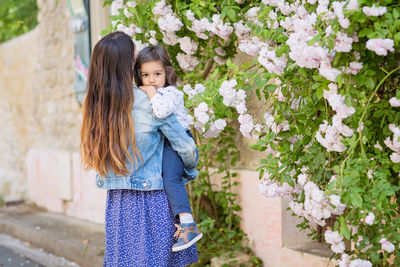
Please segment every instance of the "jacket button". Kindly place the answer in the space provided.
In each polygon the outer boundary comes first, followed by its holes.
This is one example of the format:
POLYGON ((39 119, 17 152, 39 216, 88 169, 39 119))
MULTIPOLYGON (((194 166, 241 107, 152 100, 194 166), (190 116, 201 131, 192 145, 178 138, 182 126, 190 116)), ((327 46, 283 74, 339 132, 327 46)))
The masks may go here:
POLYGON ((146 182, 142 184, 144 187, 147 187, 148 185, 146 182))

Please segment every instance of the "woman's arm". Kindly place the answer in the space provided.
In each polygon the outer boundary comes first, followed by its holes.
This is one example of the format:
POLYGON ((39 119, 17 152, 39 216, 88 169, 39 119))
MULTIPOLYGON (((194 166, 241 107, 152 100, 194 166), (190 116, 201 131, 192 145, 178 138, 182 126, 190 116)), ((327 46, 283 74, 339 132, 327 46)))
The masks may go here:
POLYGON ((173 148, 180 156, 186 168, 190 170, 195 168, 197 166, 199 154, 196 146, 193 139, 189 137, 184 128, 177 120, 175 115, 172 115, 164 119, 157 119, 158 126, 161 131, 164 135, 170 142, 173 148))

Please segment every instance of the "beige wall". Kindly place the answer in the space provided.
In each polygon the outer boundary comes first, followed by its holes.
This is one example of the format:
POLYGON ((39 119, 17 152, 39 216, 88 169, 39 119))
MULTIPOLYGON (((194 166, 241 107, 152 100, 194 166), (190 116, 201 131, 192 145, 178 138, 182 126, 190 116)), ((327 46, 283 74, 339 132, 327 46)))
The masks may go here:
POLYGON ((24 160, 20 157, 25 154, 28 148, 26 145, 32 142, 32 137, 29 133, 29 122, 31 118, 32 108, 31 94, 34 77, 35 53, 34 49, 36 40, 37 31, 35 30, 24 35, 5 43, 0 46, 0 114, 0 126, 0 193, 5 199, 10 201, 20 199, 24 196, 26 188, 24 181, 24 160))
POLYGON ((109 15, 109 6, 103 7, 103 1, 97 0, 90 0, 90 19, 91 37, 91 41, 92 49, 96 43, 99 39, 100 34, 102 30, 108 28, 110 21, 108 17, 109 15))
POLYGON ((77 104, 73 90, 74 75, 73 66, 74 45, 72 33, 70 29, 70 16, 66 1, 46 0, 39 0, 38 4, 40 9, 38 17, 39 25, 31 32, 0 45, 0 95, 4 96, 0 98, 0 123, 1 127, 0 133, 0 194, 8 201, 23 199, 26 193, 26 178, 25 159, 27 151, 32 147, 72 150, 77 150, 79 143, 79 126, 80 110, 77 104))

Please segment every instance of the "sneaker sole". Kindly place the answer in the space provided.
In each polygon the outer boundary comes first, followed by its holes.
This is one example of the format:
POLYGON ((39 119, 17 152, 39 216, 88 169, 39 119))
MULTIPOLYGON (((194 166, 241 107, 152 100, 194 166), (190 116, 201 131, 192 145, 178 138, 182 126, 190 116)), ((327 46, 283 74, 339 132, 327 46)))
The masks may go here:
POLYGON ((172 249, 173 252, 177 252, 188 248, 198 241, 203 237, 203 234, 201 233, 193 239, 191 241, 184 245, 179 247, 173 248, 172 249))

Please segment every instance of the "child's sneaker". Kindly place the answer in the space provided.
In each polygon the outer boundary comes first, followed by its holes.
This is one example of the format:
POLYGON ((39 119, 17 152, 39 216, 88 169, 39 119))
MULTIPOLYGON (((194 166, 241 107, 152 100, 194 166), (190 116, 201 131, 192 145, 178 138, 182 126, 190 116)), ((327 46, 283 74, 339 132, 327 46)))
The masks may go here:
POLYGON ((172 251, 176 252, 182 250, 183 250, 191 246, 203 237, 203 235, 198 229, 196 225, 196 223, 181 223, 180 225, 176 224, 174 225, 177 227, 177 231, 174 235, 175 239, 177 239, 176 243, 172 246, 172 251))

